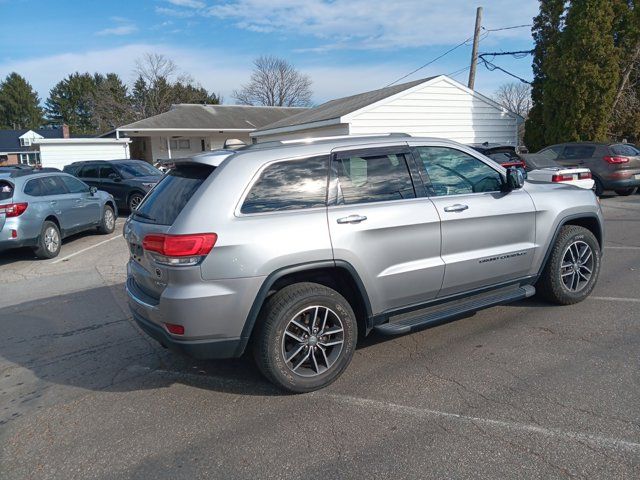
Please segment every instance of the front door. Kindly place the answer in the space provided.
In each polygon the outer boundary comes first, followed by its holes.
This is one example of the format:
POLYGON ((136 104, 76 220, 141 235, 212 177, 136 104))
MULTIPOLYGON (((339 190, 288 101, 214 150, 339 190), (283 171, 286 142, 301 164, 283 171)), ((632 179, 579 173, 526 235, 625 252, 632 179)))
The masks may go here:
POLYGON ((127 193, 128 187, 123 183, 123 179, 120 173, 111 165, 107 163, 101 163, 99 167, 100 184, 99 188, 112 194, 118 204, 127 204, 127 193))
POLYGON ((444 281, 439 296, 445 296, 505 282, 527 276, 531 267, 535 246, 535 208, 532 200, 524 189, 502 192, 503 177, 497 167, 465 151, 443 146, 416 146, 416 153, 429 193, 441 219, 442 239, 441 257, 445 265, 444 281))
POLYGON ((403 306, 420 303, 433 298, 439 293, 445 269, 440 254, 440 223, 437 211, 430 199, 417 196, 409 169, 411 158, 407 145, 395 147, 334 152, 332 160, 330 198, 328 212, 328 221, 335 260, 349 262, 359 274, 369 295, 374 315, 403 306))

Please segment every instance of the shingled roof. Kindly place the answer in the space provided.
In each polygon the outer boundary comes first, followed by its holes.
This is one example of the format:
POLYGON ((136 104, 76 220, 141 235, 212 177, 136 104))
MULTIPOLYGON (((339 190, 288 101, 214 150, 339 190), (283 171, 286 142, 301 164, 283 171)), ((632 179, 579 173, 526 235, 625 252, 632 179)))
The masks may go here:
POLYGON ((160 130, 185 129, 240 130, 250 131, 293 115, 306 111, 307 108, 225 105, 176 104, 168 111, 118 128, 118 130, 142 130, 151 129, 160 130))
POLYGON ((19 137, 31 130, 37 134, 45 138, 64 138, 64 133, 62 128, 44 128, 42 129, 29 129, 7 130, 0 130, 0 152, 11 152, 9 153, 25 152, 30 150, 30 146, 21 146, 20 143, 19 137))
POLYGON ((353 112, 403 91, 431 80, 437 77, 429 77, 413 81, 345 97, 329 101, 316 107, 272 123, 256 130, 256 133, 270 130, 338 119, 343 116, 353 112))

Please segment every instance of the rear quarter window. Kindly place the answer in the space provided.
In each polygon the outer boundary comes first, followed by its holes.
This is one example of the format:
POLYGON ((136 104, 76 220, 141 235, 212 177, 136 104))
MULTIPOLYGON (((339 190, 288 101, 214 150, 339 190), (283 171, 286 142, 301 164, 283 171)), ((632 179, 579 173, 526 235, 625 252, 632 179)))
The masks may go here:
POLYGON ((247 214, 291 210, 326 206, 329 163, 329 156, 320 156, 303 159, 284 161, 272 164, 266 167, 258 179, 251 188, 241 207, 241 213, 247 214))
POLYGON ((138 215, 133 214, 137 220, 148 223, 153 223, 161 225, 172 225, 189 200, 213 171, 214 167, 196 164, 178 166, 169 171, 145 198, 136 211, 138 215))
POLYGON ((595 151, 595 146, 589 146, 577 145, 575 146, 565 146, 563 154, 563 158, 569 160, 574 159, 578 159, 591 158, 595 151))

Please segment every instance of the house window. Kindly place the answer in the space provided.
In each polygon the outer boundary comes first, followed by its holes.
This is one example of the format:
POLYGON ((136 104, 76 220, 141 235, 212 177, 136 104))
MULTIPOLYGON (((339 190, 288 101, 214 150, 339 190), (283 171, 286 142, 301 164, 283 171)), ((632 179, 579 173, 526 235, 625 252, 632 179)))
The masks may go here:
POLYGON ((31 146, 32 140, 31 138, 20 138, 20 145, 23 146, 31 146))
POLYGON ((190 143, 190 139, 171 139, 170 142, 170 147, 172 151, 177 150, 190 150, 191 148, 190 143))

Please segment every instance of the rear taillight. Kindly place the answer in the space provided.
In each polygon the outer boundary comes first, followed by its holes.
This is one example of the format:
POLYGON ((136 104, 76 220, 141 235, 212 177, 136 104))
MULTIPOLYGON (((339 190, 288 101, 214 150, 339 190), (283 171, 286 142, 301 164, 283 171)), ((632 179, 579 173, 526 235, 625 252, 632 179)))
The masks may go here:
POLYGON ((603 159, 606 162, 610 164, 619 164, 626 163, 630 162, 628 157, 620 156, 604 156, 603 159))
POLYGON ((560 182, 571 181, 573 180, 573 176, 571 175, 559 175, 557 174, 552 176, 552 182, 560 182))
POLYGON ((26 211, 27 207, 28 207, 28 203, 24 202, 25 203, 15 203, 3 205, 0 205, 0 213, 5 213, 6 217, 10 218, 11 217, 15 217, 19 216, 26 211))
POLYGON ((201 233, 199 234, 176 235, 162 234, 150 234, 145 236, 143 240, 143 246, 144 250, 151 252, 156 262, 167 265, 175 265, 182 266, 195 265, 204 257, 209 254, 218 239, 216 233, 201 233))
POLYGON ((579 174, 579 179, 591 179, 592 177, 592 176, 591 172, 584 172, 579 174))

